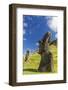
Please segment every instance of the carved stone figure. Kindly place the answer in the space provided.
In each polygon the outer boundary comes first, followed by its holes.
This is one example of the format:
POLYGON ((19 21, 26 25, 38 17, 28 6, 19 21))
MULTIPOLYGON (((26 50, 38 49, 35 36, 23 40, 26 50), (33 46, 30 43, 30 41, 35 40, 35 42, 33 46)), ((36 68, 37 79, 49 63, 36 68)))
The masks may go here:
POLYGON ((41 59, 40 64, 38 70, 38 71, 43 72, 52 72, 53 70, 53 61, 52 54, 49 49, 49 46, 51 34, 50 32, 47 32, 44 36, 42 40, 40 41, 39 42, 39 54, 41 55, 41 59))
POLYGON ((26 53, 25 57, 25 61, 28 61, 29 55, 29 50, 27 50, 26 53))

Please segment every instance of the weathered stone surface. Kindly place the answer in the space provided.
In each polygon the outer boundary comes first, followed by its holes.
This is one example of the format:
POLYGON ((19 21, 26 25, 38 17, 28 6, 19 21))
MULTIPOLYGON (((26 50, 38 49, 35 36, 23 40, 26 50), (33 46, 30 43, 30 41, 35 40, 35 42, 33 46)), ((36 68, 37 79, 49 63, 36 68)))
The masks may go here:
POLYGON ((40 43, 39 43, 43 45, 40 45, 40 47, 39 48, 41 48, 41 50, 39 49, 41 53, 40 54, 41 55, 41 61, 40 61, 40 65, 39 65, 38 71, 40 71, 40 72, 52 72, 53 69, 53 58, 52 58, 52 53, 49 51, 49 40, 50 40, 51 33, 50 32, 47 32, 40 43), (41 43, 41 42, 43 42, 41 43), (42 46, 42 47, 41 47, 42 46))

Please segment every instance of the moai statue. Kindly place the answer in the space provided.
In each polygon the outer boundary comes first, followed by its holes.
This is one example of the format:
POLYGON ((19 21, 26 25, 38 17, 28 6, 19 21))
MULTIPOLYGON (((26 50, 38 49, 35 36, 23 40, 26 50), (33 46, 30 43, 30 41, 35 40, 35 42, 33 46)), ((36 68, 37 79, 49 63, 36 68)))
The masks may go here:
POLYGON ((27 50, 26 53, 25 58, 25 62, 28 61, 29 55, 29 50, 27 50))
POLYGON ((52 65, 53 61, 52 54, 49 49, 49 45, 51 34, 52 33, 48 32, 44 35, 43 39, 39 42, 39 54, 41 55, 41 59, 40 64, 38 70, 38 71, 43 72, 47 72, 51 71, 52 73, 53 67, 52 68, 53 63, 52 65))
POLYGON ((39 41, 39 49, 38 53, 41 55, 44 51, 44 46, 42 41, 43 40, 39 41))

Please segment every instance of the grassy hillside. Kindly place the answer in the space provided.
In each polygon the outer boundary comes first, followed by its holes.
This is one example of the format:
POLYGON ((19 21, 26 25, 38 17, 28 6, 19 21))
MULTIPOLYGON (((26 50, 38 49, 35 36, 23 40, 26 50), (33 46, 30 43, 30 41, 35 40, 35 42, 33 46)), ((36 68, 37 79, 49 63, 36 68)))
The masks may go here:
MULTIPOLYGON (((29 59, 26 63, 24 60, 23 65, 23 73, 26 74, 36 74, 41 73, 43 72, 38 72, 37 69, 38 69, 41 58, 39 54, 36 52, 34 53, 32 53, 29 57, 29 59)), ((55 45, 51 45, 50 48, 51 53, 52 51, 53 57, 53 66, 54 64, 53 68, 54 66, 53 70, 53 73, 56 73, 57 71, 57 47, 55 45)), ((46 73, 45 71, 44 73, 46 73)))

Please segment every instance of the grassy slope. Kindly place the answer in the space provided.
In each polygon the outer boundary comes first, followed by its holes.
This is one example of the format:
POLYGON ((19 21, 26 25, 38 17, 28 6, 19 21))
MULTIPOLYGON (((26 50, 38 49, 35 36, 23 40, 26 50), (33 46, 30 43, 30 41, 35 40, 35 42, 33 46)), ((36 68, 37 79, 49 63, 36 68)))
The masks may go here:
MULTIPOLYGON (((40 60, 41 58, 39 54, 35 52, 36 53, 34 53, 29 56, 29 60, 27 62, 23 62, 23 66, 24 70, 23 69, 24 72, 22 73, 27 74, 36 74, 41 72, 37 72, 37 70, 39 66, 40 60)), ((57 72, 57 47, 53 45, 50 46, 50 51, 52 52, 53 56, 53 64, 54 62, 53 66, 54 64, 54 68, 53 72, 57 72)))

